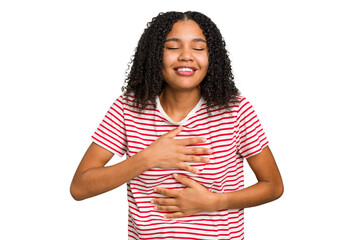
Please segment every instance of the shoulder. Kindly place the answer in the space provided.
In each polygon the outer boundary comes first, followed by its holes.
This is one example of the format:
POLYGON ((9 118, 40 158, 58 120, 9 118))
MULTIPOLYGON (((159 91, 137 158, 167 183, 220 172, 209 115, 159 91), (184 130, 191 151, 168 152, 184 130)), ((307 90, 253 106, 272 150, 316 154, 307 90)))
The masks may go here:
POLYGON ((241 95, 237 95, 229 102, 229 106, 238 112, 239 111, 246 106, 251 106, 250 102, 249 101, 246 97, 241 95))
POLYGON ((233 99, 234 102, 235 100, 238 104, 242 104, 247 103, 249 102, 248 98, 242 95, 236 95, 233 99))
POLYGON ((237 115, 237 119, 238 119, 254 114, 255 111, 254 110, 253 106, 248 99, 244 96, 238 95, 232 101, 232 105, 231 103, 232 108, 232 112, 233 112, 237 115))
POLYGON ((123 112, 126 109, 133 108, 134 103, 134 99, 132 95, 122 93, 121 95, 116 98, 110 108, 110 110, 114 110, 119 112, 123 112))
POLYGON ((124 104, 131 106, 135 105, 135 98, 133 93, 124 93, 120 95, 118 99, 120 99, 120 101, 124 104))
POLYGON ((140 114, 140 113, 144 113, 148 111, 153 112, 155 109, 156 111, 156 105, 151 103, 150 100, 147 104, 144 109, 140 108, 142 107, 138 105, 138 102, 136 98, 135 97, 134 93, 130 92, 132 93, 124 93, 118 97, 117 101, 121 102, 124 108, 124 110, 128 110, 132 112, 140 114))
POLYGON ((229 110, 229 109, 233 111, 241 106, 249 104, 249 103, 248 99, 244 96, 240 95, 236 95, 230 99, 227 105, 229 107, 225 107, 225 108, 218 105, 210 105, 209 107, 209 103, 204 99, 202 99, 202 105, 203 109, 208 108, 209 108, 213 111, 218 111, 225 110, 225 109, 229 110))
POLYGON ((217 105, 213 105, 209 107, 208 103, 204 98, 201 108, 204 112, 207 112, 211 114, 208 116, 214 115, 225 114, 229 114, 233 116, 234 116, 238 115, 242 108, 246 106, 250 106, 250 104, 246 97, 241 95, 237 95, 233 97, 232 97, 225 107, 224 105, 224 107, 217 105))

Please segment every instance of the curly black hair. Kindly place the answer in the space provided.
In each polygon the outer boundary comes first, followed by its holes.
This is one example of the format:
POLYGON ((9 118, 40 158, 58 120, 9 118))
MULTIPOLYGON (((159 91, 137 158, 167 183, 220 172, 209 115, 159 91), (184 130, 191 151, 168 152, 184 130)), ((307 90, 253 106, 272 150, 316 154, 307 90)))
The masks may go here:
POLYGON ((239 92, 235 85, 231 67, 231 63, 226 49, 226 45, 220 31, 210 18, 201 13, 197 12, 188 11, 186 12, 171 12, 161 13, 149 22, 140 39, 134 55, 129 65, 130 70, 127 75, 124 86, 121 88, 126 94, 133 93, 135 98, 136 106, 143 110, 149 102, 156 105, 156 97, 160 95, 166 84, 162 75, 162 65, 164 44, 166 37, 176 22, 182 20, 193 20, 200 26, 206 39, 209 53, 209 65, 207 73, 200 85, 200 89, 201 95, 208 104, 208 111, 213 107, 228 107, 230 102, 239 92))

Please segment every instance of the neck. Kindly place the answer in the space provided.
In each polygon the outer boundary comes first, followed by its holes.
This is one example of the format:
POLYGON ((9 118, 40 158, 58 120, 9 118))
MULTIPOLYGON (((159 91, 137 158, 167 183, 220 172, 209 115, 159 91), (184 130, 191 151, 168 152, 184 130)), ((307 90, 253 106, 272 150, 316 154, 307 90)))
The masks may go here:
POLYGON ((200 89, 195 89, 192 91, 172 91, 166 87, 162 92, 159 97, 160 102, 162 107, 169 117, 175 121, 178 122, 184 119, 190 111, 194 108, 201 98, 200 89))

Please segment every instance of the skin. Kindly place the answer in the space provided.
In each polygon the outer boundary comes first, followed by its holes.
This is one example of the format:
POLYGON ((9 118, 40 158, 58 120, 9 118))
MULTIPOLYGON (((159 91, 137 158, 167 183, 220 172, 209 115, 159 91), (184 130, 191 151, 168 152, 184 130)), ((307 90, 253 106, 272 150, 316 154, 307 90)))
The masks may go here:
MULTIPOLYGON (((184 139, 174 139, 182 130, 182 126, 179 126, 159 138, 148 147, 131 157, 121 162, 111 166, 105 166, 114 154, 94 143, 92 143, 86 152, 75 173, 70 189, 72 196, 77 200, 82 200, 108 191, 118 187, 151 168, 179 168, 196 174, 196 170, 184 162, 208 162, 209 158, 196 155, 210 155, 213 151, 207 148, 199 147, 187 147, 187 146, 205 142, 206 139, 196 137, 184 139)), ((227 193, 212 193, 200 184, 182 175, 174 175, 175 179, 187 187, 182 190, 173 190, 162 188, 156 188, 155 191, 168 197, 151 200, 156 209, 170 213, 165 215, 166 219, 187 216, 205 211, 215 211, 225 209, 237 209, 255 206, 269 202, 280 197, 283 192, 283 183, 274 158, 269 147, 265 147, 261 152, 246 159, 258 180, 256 184, 238 191, 227 193)), ((180 121, 192 110, 201 97, 199 85, 205 76, 208 68, 208 49, 206 43, 206 39, 198 25, 193 20, 186 20, 175 23, 165 42, 162 72, 166 84, 165 88, 159 97, 161 105, 167 114, 175 121, 180 121), (196 71, 190 76, 183 76, 176 71, 178 66, 192 66, 196 71)))
POLYGON ((129 181, 144 172, 152 168, 176 168, 183 169, 190 172, 197 173, 197 169, 190 166, 184 162, 208 162, 210 158, 195 156, 198 155, 208 155, 214 152, 210 149, 202 147, 185 147, 187 146, 205 142, 207 140, 200 137, 196 137, 184 139, 174 139, 181 131, 183 127, 179 126, 160 137, 149 146, 135 155, 121 162, 111 166, 105 166, 114 154, 98 145, 93 142, 86 152, 77 169, 71 184, 70 190, 71 194, 75 200, 81 200, 98 195, 116 188, 129 181))
POLYGON ((159 97, 161 105, 167 114, 175 121, 181 121, 195 106, 201 97, 199 85, 206 75, 209 63, 208 61, 209 55, 205 37, 197 23, 191 20, 187 20, 185 21, 179 21, 173 25, 172 29, 166 38, 165 42, 164 51, 162 71, 163 77, 167 85, 159 97), (178 74, 176 70, 179 66, 188 66, 194 68, 196 72, 191 76, 183 76, 178 74))
POLYGON ((179 174, 174 174, 174 178, 187 187, 182 190, 171 190, 163 188, 156 188, 155 191, 163 195, 168 196, 168 198, 162 198, 154 199, 151 203, 156 204, 155 209, 172 213, 165 215, 165 218, 177 218, 187 216, 205 211, 209 212, 227 209, 238 209, 256 206, 272 201, 280 197, 283 192, 283 185, 281 177, 273 156, 269 147, 265 147, 261 152, 247 159, 250 166, 257 178, 258 182, 251 186, 241 190, 227 193, 213 193, 209 191, 203 186, 195 181, 179 174))

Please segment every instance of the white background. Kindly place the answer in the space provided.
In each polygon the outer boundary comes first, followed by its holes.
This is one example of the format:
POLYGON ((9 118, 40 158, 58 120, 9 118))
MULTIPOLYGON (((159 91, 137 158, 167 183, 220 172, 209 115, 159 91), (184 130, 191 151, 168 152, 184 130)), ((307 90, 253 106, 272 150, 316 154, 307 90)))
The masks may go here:
MULTIPOLYGON (((127 65, 147 22, 161 11, 178 11, 195 10, 205 13, 218 25, 227 43, 237 83, 241 91, 254 105, 269 139, 285 184, 285 193, 279 200, 262 206, 247 209, 245 215, 245 235, 247 240, 272 239, 276 240, 331 239, 360 239, 358 217, 360 213, 359 180, 359 88, 356 84, 360 79, 360 9, 358 1, 305 0, 299 1, 186 1, 44 1, 8 1, 0 2, 0 102, 1 106, 0 131, 1 162, 0 169, 0 199, 1 239, 127 239, 127 206, 125 186, 99 196, 77 203, 69 194, 70 182, 78 164, 91 141, 90 137, 112 103, 120 94, 127 65)), ((255 179, 250 169, 246 166, 246 185, 254 184, 255 179)), ((111 164, 122 160, 115 157, 111 164)))

